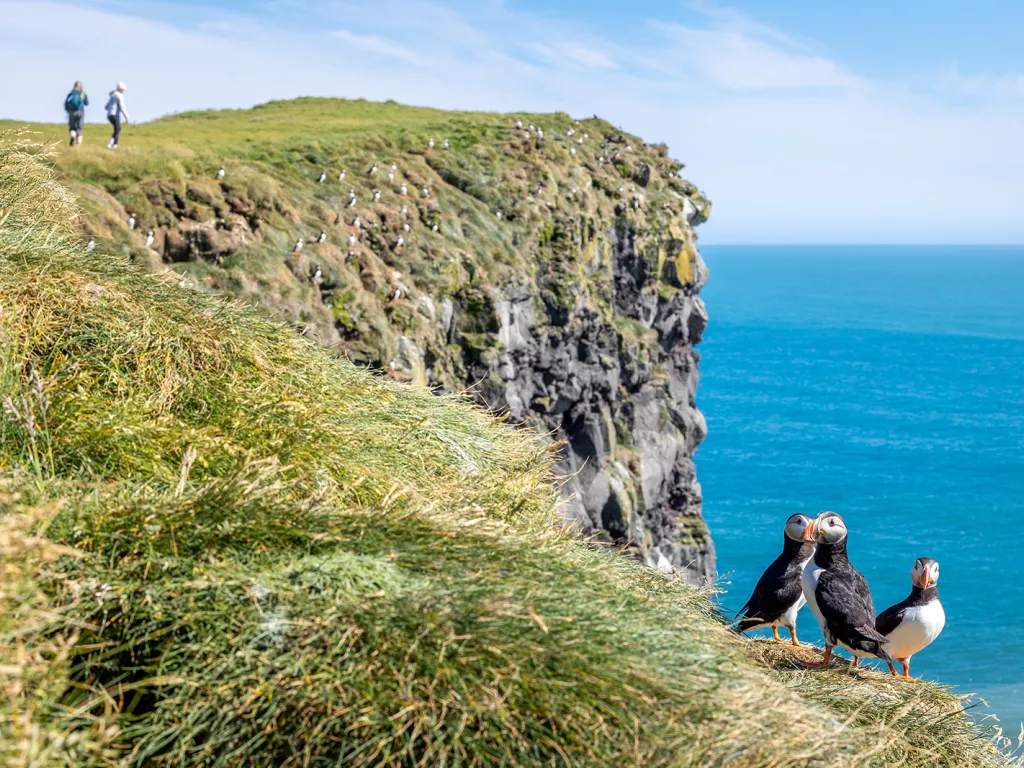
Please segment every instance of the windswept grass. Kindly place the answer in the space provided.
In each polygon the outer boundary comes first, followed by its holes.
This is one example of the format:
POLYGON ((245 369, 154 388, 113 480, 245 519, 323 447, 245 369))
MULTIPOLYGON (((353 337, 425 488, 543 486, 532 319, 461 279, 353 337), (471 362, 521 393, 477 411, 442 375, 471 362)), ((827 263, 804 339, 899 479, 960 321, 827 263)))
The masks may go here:
POLYGON ((547 455, 530 437, 457 400, 389 382, 331 357, 283 325, 135 268, 117 255, 85 252, 74 228, 75 208, 39 160, 8 141, 0 152, 0 487, 3 655, 0 660, 0 755, 9 765, 168 766, 828 765, 987 766, 1004 762, 986 731, 967 721, 956 698, 932 685, 890 680, 873 671, 794 672, 788 652, 737 639, 722 626, 707 595, 609 552, 590 547, 558 528, 547 455))

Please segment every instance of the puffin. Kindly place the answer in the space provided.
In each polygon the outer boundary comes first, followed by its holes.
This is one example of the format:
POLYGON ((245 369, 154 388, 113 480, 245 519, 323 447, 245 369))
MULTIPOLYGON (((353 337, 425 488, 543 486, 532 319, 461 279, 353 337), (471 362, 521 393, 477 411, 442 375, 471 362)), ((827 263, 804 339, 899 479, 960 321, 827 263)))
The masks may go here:
POLYGON ((221 166, 218 171, 216 175, 216 180, 220 181, 224 179, 225 175, 225 170, 224 166, 221 166))
POLYGON ((404 238, 403 236, 399 236, 396 243, 396 248, 401 248, 404 244, 404 238))
POLYGON ((322 270, 320 265, 318 264, 312 277, 312 281, 315 285, 319 285, 322 279, 322 270))
POLYGON ((321 229, 317 242, 321 244, 325 242, 327 237, 326 234, 325 230, 321 229))
POLYGON ((325 183, 327 179, 327 177, 326 172, 322 172, 318 180, 320 184, 321 183, 325 183))
POLYGON ((134 230, 136 225, 136 218, 135 213, 131 213, 127 221, 128 226, 130 230, 134 230))
POLYGON ((799 645, 796 632, 796 620, 798 612, 806 603, 801 582, 803 568, 813 555, 814 543, 804 540, 804 532, 812 522, 811 517, 797 512, 789 517, 784 528, 784 538, 782 552, 767 568, 758 581, 749 599, 740 610, 743 615, 737 626, 738 632, 742 633, 767 626, 771 627, 775 640, 781 642, 778 630, 779 625, 788 628, 792 645, 799 645))
POLYGON ((875 629, 875 613, 869 586, 864 576, 853 567, 847 556, 848 529, 842 517, 835 513, 826 511, 821 513, 804 531, 804 541, 817 543, 814 554, 804 567, 801 580, 805 599, 819 623, 825 640, 825 652, 821 662, 800 662, 804 668, 824 667, 829 663, 834 647, 839 646, 854 655, 853 666, 858 666, 861 657, 879 658, 888 664, 891 673, 895 675, 890 654, 883 648, 888 639, 875 629))
POLYGON ((422 190, 423 197, 425 198, 429 198, 430 196, 430 192, 428 187, 424 186, 422 190))
POLYGON ((378 169, 377 165, 374 163, 371 167, 369 174, 371 176, 376 174, 378 169))
POLYGON ((570 147, 570 153, 571 155, 575 155, 576 154, 576 150, 574 147, 570 147))
POLYGON ((434 139, 430 138, 428 142, 428 148, 433 149, 435 145, 434 139))
POLYGON ((911 657, 926 647, 938 637, 944 627, 945 615, 936 586, 939 576, 939 563, 931 558, 921 557, 916 560, 911 571, 912 589, 908 597, 883 611, 875 620, 875 629, 889 639, 886 649, 891 656, 900 662, 903 668, 903 677, 908 677, 911 657))
POLYGON ((374 191, 373 196, 373 201, 376 201, 375 202, 380 200, 382 195, 380 191, 374 191))
POLYGON ((411 228, 408 222, 405 222, 403 226, 403 231, 408 232, 409 232, 411 228))
POLYGON ((402 197, 406 197, 408 193, 407 185, 403 184, 400 189, 400 193, 402 197))
POLYGON ((296 242, 293 249, 293 253, 298 253, 302 250, 303 246, 303 239, 299 238, 296 242))
POLYGON ((153 230, 149 230, 146 235, 145 242, 146 248, 151 247, 155 239, 155 234, 153 230))
POLYGON ((450 149, 450 144, 449 142, 446 138, 443 143, 443 147, 446 151, 450 149))
POLYGON ((87 251, 90 252, 95 249, 96 242, 94 237, 90 237, 87 246, 87 251))

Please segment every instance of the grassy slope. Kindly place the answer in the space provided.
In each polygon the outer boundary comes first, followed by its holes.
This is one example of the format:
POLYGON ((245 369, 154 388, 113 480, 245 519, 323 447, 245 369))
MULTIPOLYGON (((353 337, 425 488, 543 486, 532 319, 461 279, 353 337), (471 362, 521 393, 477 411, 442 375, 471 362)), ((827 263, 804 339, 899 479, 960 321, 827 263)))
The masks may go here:
POLYGON ((248 310, 157 278, 106 252, 86 253, 76 232, 74 205, 38 161, 7 145, 0 152, 0 470, 3 656, 0 660, 0 756, 7 764, 136 765, 804 765, 993 765, 999 754, 960 714, 956 699, 931 684, 890 680, 873 671, 795 672, 790 649, 742 641, 723 628, 706 596, 654 571, 582 544, 556 527, 546 457, 524 432, 509 429, 462 403, 370 376, 248 310), (28 525, 41 519, 48 541, 31 538, 28 525))

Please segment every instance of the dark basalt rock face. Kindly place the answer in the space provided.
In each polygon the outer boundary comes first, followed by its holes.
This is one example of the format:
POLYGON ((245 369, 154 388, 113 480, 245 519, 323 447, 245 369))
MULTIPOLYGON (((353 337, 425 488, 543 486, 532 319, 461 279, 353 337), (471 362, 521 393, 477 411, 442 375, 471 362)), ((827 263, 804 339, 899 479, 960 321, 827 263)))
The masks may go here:
POLYGON ((610 295, 590 298, 571 308, 540 300, 531 286, 507 286, 495 292, 487 314, 495 321, 499 353, 468 360, 467 380, 480 381, 475 394, 492 410, 508 411, 513 422, 534 426, 565 443, 560 469, 567 475, 564 515, 583 531, 604 541, 625 546, 649 564, 664 570, 677 569, 694 585, 709 583, 715 576, 714 549, 701 515, 702 497, 692 458, 707 429, 695 402, 699 356, 695 351, 708 321, 698 293, 708 274, 695 248, 692 255, 692 277, 659 292, 651 258, 638 251, 633 232, 626 226, 607 234, 610 250, 610 295))

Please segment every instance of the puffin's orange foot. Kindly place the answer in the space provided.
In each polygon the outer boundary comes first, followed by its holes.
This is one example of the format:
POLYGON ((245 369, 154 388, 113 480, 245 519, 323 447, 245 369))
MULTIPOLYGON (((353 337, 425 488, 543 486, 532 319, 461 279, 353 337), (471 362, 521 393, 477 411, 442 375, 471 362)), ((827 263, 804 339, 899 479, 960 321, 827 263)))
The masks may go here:
POLYGON ((851 666, 856 669, 859 665, 859 657, 855 656, 853 658, 852 664, 851 666))
MULTIPOLYGON (((904 660, 900 660, 903 668, 903 677, 909 679, 910 679, 909 670, 909 661, 904 660)), ((896 674, 895 670, 893 670, 893 674, 896 674)))
POLYGON ((776 642, 781 642, 781 638, 779 634, 778 627, 773 625, 772 628, 773 635, 776 642))
POLYGON ((832 647, 826 647, 823 659, 819 662, 814 662, 798 661, 798 664, 805 669, 812 669, 821 668, 827 666, 830 660, 832 653, 832 647))
POLYGON ((795 628, 790 628, 789 630, 791 637, 791 644, 798 647, 802 644, 798 641, 795 628))

